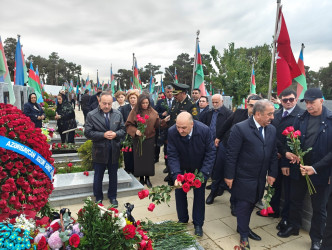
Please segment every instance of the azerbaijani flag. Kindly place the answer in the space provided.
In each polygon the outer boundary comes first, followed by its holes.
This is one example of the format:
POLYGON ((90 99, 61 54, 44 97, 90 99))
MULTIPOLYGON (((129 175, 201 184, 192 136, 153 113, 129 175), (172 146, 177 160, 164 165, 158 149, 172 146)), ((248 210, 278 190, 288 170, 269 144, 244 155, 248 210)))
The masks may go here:
MULTIPOLYGON (((98 70, 97 71, 97 87, 99 88, 100 87, 100 83, 99 79, 98 70)), ((95 87, 95 89, 96 89, 96 88, 95 87)))
POLYGON ((39 78, 35 72, 33 68, 33 65, 31 61, 30 66, 28 82, 28 85, 32 88, 34 88, 36 96, 37 96, 37 103, 39 103, 43 102, 42 94, 40 86, 38 82, 39 81, 38 78, 39 78))
POLYGON ((162 79, 162 75, 161 78, 161 91, 164 92, 165 92, 163 83, 162 79))
POLYGON ((22 52, 22 50, 20 42, 20 36, 18 36, 18 39, 16 47, 15 60, 14 82, 15 85, 19 85, 24 86, 24 84, 28 81, 27 70, 25 63, 24 56, 22 52))
POLYGON ((250 94, 256 94, 256 86, 255 79, 255 75, 254 64, 252 67, 251 81, 250 88, 250 94))
POLYGON ((204 83, 204 76, 202 64, 201 55, 199 45, 199 43, 197 43, 197 51, 196 66, 194 84, 194 88, 199 88, 201 92, 201 96, 206 96, 206 91, 204 83))
POLYGON ((177 74, 176 67, 175 68, 174 79, 175 77, 174 83, 178 83, 178 78, 177 74))
POLYGON ((298 61, 298 66, 301 72, 304 77, 304 81, 302 81, 302 84, 300 83, 297 84, 297 96, 299 99, 303 99, 305 93, 307 89, 307 85, 305 75, 305 70, 304 65, 303 54, 304 44, 302 43, 301 49, 298 61), (305 85, 302 85, 303 84, 305 85))
POLYGON ((115 90, 115 80, 112 70, 112 64, 111 66, 110 78, 111 84, 111 89, 114 96, 115 90))
POLYGON ((4 46, 3 48, 1 37, 0 38, 0 82, 4 82, 8 84, 9 98, 9 103, 13 105, 14 105, 15 101, 16 101, 13 89, 13 86, 11 82, 11 78, 9 72, 6 57, 4 51, 4 46))
POLYGON ((290 41, 289 34, 287 28, 281 8, 280 9, 276 36, 277 44, 277 54, 276 58, 277 70, 277 96, 285 89, 291 86, 293 78, 297 82, 302 86, 306 86, 305 80, 305 76, 301 72, 296 62, 290 45, 290 41))
POLYGON ((155 83, 154 85, 154 79, 152 75, 152 71, 150 77, 149 91, 151 95, 154 91, 154 87, 155 83))
POLYGON ((36 67, 36 71, 35 72, 37 76, 38 83, 42 93, 45 92, 43 84, 42 84, 39 76, 38 65, 36 67))
POLYGON ((133 82, 134 88, 141 89, 140 85, 140 81, 138 72, 137 61, 135 57, 134 59, 134 77, 133 82))

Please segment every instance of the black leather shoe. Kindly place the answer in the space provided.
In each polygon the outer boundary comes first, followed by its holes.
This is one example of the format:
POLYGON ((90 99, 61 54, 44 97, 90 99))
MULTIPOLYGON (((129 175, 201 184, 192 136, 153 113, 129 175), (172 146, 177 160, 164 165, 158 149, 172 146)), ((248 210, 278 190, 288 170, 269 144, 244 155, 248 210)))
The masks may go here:
POLYGON ((151 184, 150 180, 148 176, 145 177, 145 182, 148 188, 152 188, 152 182, 151 184))
POLYGON ((163 173, 168 173, 168 169, 166 167, 163 171, 163 173))
POLYGON ((139 178, 141 179, 139 180, 142 185, 144 186, 145 183, 144 178, 143 176, 139 178))
POLYGON ((217 192, 217 196, 222 196, 224 192, 224 189, 223 188, 219 188, 217 192))
POLYGON ((194 227, 195 229, 195 233, 193 233, 197 236, 202 237, 203 235, 203 231, 202 226, 196 226, 194 227))
POLYGON ((207 184, 206 189, 211 190, 211 184, 209 185, 208 186, 207 184))
POLYGON ((250 229, 249 228, 249 233, 248 237, 251 239, 258 241, 261 241, 261 237, 255 233, 250 229))
POLYGON ((282 231, 286 228, 288 227, 288 221, 286 219, 282 219, 278 224, 276 227, 277 230, 282 231))
POLYGON ((236 205, 232 204, 230 206, 232 216, 236 216, 235 210, 235 206, 236 205))
POLYGON ((217 195, 218 194, 214 191, 211 191, 211 192, 208 196, 206 200, 206 204, 213 204, 214 200, 217 195))
POLYGON ((265 216, 261 215, 260 211, 262 210, 258 210, 257 212, 256 210, 256 215, 263 217, 280 218, 279 217, 279 213, 268 214, 268 216, 265 216))
POLYGON ((249 242, 248 238, 242 238, 241 236, 240 241, 240 249, 243 250, 249 250, 250 248, 249 242))
POLYGON ((283 230, 278 232, 277 235, 282 238, 287 238, 292 235, 299 235, 299 229, 298 229, 291 225, 288 226, 288 227, 283 230))
POLYGON ((321 243, 317 241, 313 241, 311 245, 311 249, 309 250, 319 250, 321 247, 321 243))
MULTIPOLYGON (((249 228, 249 233, 248 237, 254 240, 259 241, 261 240, 261 237, 255 233, 250 229, 249 228)), ((237 232, 239 233, 238 229, 237 232)))
POLYGON ((117 208, 118 206, 118 201, 116 199, 112 199, 111 201, 110 199, 110 203, 114 206, 113 207, 117 208))
POLYGON ((166 182, 172 181, 169 175, 167 175, 164 179, 165 183, 166 182))

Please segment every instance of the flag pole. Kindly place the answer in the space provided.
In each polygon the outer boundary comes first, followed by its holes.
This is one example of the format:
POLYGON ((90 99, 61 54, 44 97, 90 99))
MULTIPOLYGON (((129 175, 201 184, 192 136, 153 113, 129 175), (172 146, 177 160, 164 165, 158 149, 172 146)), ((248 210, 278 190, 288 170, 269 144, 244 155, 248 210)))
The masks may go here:
POLYGON ((272 84, 273 76, 274 64, 275 58, 276 40, 276 35, 278 22, 279 12, 281 1, 282 0, 277 0, 277 5, 276 18, 274 34, 273 39, 273 46, 271 62, 270 71, 269 85, 268 92, 268 100, 271 100, 272 84))
POLYGON ((197 47, 199 40, 199 38, 200 30, 197 30, 196 44, 195 51, 194 63, 193 70, 192 82, 192 86, 191 90, 195 89, 194 88, 195 72, 196 68, 197 54, 197 47))

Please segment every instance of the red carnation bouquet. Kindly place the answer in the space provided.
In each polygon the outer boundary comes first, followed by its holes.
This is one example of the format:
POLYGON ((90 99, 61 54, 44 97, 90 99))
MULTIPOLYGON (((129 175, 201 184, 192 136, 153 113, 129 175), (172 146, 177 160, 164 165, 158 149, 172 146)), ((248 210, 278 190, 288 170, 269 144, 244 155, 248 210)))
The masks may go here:
POLYGON ((138 193, 139 199, 143 199, 147 197, 152 200, 153 203, 149 204, 148 210, 152 212, 155 207, 154 203, 155 204, 157 205, 162 203, 166 203, 167 205, 171 198, 170 194, 174 188, 182 188, 182 190, 186 193, 187 193, 192 189, 196 188, 200 188, 203 182, 204 182, 204 178, 203 174, 196 169, 194 173, 190 173, 178 174, 177 179, 177 181, 182 184, 179 186, 173 186, 165 185, 157 186, 153 187, 150 191, 148 190, 143 190, 139 192, 138 193))
POLYGON ((169 107, 167 103, 167 100, 165 96, 162 96, 163 101, 161 103, 162 107, 164 107, 168 113, 169 110, 169 107))
MULTIPOLYGON (((301 147, 301 143, 299 137, 301 136, 301 132, 299 130, 293 131, 295 130, 293 126, 289 126, 281 133, 286 136, 287 136, 287 144, 293 153, 299 157, 301 165, 304 165, 303 159, 304 155, 308 153, 313 148, 309 148, 305 151, 303 151, 301 147)), ((316 192, 315 188, 308 174, 305 175, 309 193, 311 195, 316 192)))
POLYGON ((145 130, 147 126, 147 124, 146 123, 149 118, 149 115, 145 115, 144 117, 141 117, 140 114, 137 114, 137 131, 138 129, 141 133, 143 135, 139 137, 139 146, 138 144, 139 155, 142 156, 142 144, 146 137, 145 134, 145 130))
MULTIPOLYGON (((33 163, 30 159, 13 151, 4 149, 0 147, 0 221, 9 217, 14 217, 19 214, 26 213, 31 215, 28 217, 34 217, 33 215, 46 205, 49 196, 52 192, 53 188, 52 182, 41 168, 33 163)), ((53 165, 54 159, 51 158, 52 153, 49 149, 50 147, 47 142, 47 137, 43 134, 41 129, 36 127, 29 117, 25 116, 22 111, 11 105, 0 104, 0 135, 21 143, 40 153, 47 161, 53 165)))
POLYGON ((131 136, 128 135, 130 134, 126 134, 125 140, 122 143, 122 147, 121 151, 124 152, 132 152, 132 144, 133 144, 131 136))

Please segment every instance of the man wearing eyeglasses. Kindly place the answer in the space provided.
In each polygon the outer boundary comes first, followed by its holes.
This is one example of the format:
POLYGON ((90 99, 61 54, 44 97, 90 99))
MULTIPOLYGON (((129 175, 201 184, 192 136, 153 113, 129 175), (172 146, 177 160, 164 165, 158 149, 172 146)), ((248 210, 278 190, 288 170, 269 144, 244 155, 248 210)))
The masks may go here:
MULTIPOLYGON (((290 177, 289 179, 290 172, 289 165, 285 166, 284 163, 290 161, 285 159, 288 155, 288 158, 292 159, 291 152, 286 155, 287 149, 287 138, 282 133, 286 127, 293 126, 294 121, 298 114, 303 114, 304 110, 297 105, 297 101, 298 101, 296 92, 293 90, 288 88, 281 92, 279 98, 281 102, 282 108, 277 110, 276 110, 272 124, 276 127, 277 131, 278 162, 279 171, 278 176, 273 186, 275 188, 275 192, 272 198, 270 203, 275 213, 273 214, 269 214, 269 217, 279 218, 280 214, 280 202, 281 197, 282 189, 284 189, 284 204, 281 213, 282 218, 277 227, 278 231, 284 229, 288 224, 289 203, 290 187, 290 177)), ((257 211, 257 215, 261 216, 260 211, 257 211)))

